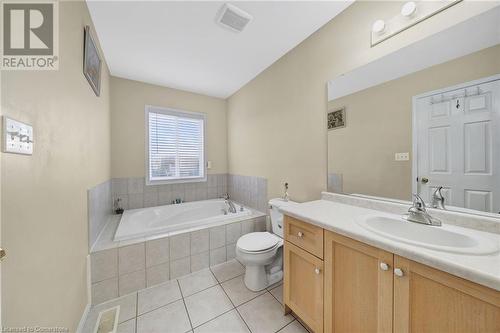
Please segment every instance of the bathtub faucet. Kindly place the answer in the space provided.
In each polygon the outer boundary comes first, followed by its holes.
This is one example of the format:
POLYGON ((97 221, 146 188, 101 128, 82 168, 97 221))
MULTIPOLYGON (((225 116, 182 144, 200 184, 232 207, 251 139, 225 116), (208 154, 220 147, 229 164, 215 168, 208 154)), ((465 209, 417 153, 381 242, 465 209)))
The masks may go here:
POLYGON ((229 209, 228 209, 230 213, 236 213, 237 211, 235 206, 231 200, 229 199, 229 195, 226 193, 223 198, 224 198, 225 202, 229 207, 229 209))

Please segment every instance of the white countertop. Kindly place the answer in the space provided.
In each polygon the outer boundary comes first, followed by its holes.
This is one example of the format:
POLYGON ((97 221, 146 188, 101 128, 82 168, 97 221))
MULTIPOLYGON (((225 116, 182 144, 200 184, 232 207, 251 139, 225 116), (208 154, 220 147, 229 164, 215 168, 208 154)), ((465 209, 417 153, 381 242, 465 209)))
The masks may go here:
MULTIPOLYGON (((318 200, 281 208, 282 212, 288 215, 334 232, 418 262, 480 284, 500 291, 500 252, 489 255, 467 255, 443 252, 420 247, 392 240, 368 231, 357 223, 356 219, 364 215, 381 213, 381 211, 325 200, 318 200)), ((468 232, 490 238, 500 244, 500 235, 471 229, 461 228, 468 232)))

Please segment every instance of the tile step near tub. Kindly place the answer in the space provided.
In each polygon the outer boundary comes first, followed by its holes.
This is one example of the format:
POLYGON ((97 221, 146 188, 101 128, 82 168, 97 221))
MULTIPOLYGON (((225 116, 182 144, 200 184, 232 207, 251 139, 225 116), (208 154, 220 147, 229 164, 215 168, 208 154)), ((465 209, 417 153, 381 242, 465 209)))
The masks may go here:
POLYGON ((266 230, 266 215, 255 211, 251 218, 218 226, 196 230, 191 230, 162 237, 143 238, 131 241, 112 242, 112 238, 119 221, 119 216, 115 216, 109 221, 90 255, 91 285, 92 305, 98 304, 149 287, 222 263, 235 258, 236 242, 240 236, 252 232, 266 230))

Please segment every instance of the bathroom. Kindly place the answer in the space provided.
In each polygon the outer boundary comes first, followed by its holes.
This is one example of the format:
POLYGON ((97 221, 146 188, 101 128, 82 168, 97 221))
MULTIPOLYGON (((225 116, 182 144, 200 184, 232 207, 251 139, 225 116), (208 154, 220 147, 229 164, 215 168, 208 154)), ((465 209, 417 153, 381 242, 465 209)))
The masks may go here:
POLYGON ((500 185, 500 1, 233 1, 103 1, 91 0, 22 2, 3 0, 2 6, 2 47, 0 75, 1 134, 0 171, 0 325, 5 332, 283 332, 500 332, 500 185))

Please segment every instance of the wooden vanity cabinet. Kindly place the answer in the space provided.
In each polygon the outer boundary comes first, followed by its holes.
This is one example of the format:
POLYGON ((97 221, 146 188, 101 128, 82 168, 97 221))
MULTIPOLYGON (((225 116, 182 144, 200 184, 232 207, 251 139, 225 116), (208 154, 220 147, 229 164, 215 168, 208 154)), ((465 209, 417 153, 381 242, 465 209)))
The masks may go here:
POLYGON ((284 286, 284 302, 286 307, 291 310, 310 328, 315 332, 323 332, 323 261, 311 254, 288 242, 284 245, 284 265, 285 269, 284 286))
POLYGON ((402 276, 394 275, 394 332, 402 333, 419 332, 437 332, 441 333, 454 332, 478 332, 487 333, 500 332, 500 292, 477 284, 416 262, 394 255, 394 267, 401 270, 402 276))
POLYGON ((324 326, 325 332, 392 332, 393 275, 392 271, 393 263, 393 254, 337 234, 325 230, 325 267, 324 326))
POLYGON ((285 225, 284 234, 285 238, 284 251, 284 273, 283 294, 285 312, 293 311, 308 327, 316 333, 323 333, 323 299, 324 295, 323 286, 324 269, 323 254, 323 229, 287 216, 285 216, 285 225))
POLYGON ((500 333, 500 292, 402 257, 341 235, 331 232, 289 217, 285 217, 284 274, 284 299, 285 311, 292 311, 315 332, 351 333, 356 332, 393 333, 470 333, 474 332, 489 333, 500 333))

